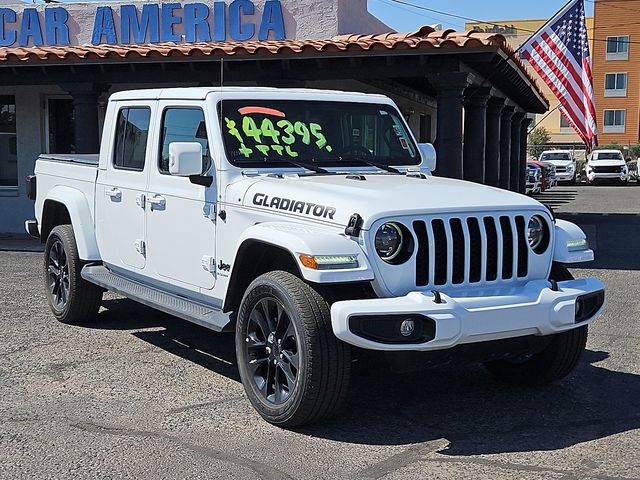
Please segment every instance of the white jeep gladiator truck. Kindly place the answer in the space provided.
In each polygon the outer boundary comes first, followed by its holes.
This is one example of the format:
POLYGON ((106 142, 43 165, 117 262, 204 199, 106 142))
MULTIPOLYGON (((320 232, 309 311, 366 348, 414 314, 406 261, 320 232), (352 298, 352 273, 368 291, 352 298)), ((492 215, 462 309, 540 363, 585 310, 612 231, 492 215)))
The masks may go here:
POLYGON ((36 220, 27 221, 26 229, 46 244, 43 269, 47 298, 56 319, 74 325, 97 315, 105 289, 216 331, 235 330, 238 369, 250 402, 268 422, 290 427, 320 420, 336 412, 345 396, 353 357, 367 350, 381 351, 399 369, 427 365, 444 356, 470 355, 503 381, 540 385, 563 378, 575 367, 586 344, 588 324, 599 315, 605 304, 604 284, 594 278, 575 280, 563 264, 593 260, 585 235, 576 225, 555 218, 549 209, 525 196, 473 183, 431 176, 437 162, 432 145, 418 145, 394 103, 384 96, 316 90, 249 88, 191 88, 120 92, 110 97, 99 156, 40 156, 31 185, 36 220))

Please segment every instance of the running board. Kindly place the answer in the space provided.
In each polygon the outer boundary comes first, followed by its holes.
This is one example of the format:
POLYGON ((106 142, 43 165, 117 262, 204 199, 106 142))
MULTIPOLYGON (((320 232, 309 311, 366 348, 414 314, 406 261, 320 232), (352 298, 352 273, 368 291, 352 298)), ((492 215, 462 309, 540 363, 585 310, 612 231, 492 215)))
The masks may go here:
POLYGON ((221 333, 230 322, 230 315, 223 313, 219 310, 203 304, 147 286, 114 273, 103 266, 87 265, 82 269, 81 274, 85 280, 145 305, 221 333))

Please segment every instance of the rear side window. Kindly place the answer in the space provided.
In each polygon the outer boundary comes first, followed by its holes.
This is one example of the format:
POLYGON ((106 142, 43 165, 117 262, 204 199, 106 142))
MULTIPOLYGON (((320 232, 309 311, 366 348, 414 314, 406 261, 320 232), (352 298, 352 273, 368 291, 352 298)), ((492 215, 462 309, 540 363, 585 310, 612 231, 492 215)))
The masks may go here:
POLYGON ((197 142, 202 145, 203 159, 203 172, 207 171, 210 165, 209 145, 206 128, 204 113, 200 108, 189 108, 179 107, 177 108, 167 108, 164 112, 162 122, 162 140, 159 168, 162 173, 169 173, 169 147, 171 142, 197 142))
POLYGON ((150 108, 146 107, 131 107, 122 109, 118 112, 115 140, 114 158, 113 160, 115 168, 137 171, 141 171, 144 169, 151 112, 150 108))

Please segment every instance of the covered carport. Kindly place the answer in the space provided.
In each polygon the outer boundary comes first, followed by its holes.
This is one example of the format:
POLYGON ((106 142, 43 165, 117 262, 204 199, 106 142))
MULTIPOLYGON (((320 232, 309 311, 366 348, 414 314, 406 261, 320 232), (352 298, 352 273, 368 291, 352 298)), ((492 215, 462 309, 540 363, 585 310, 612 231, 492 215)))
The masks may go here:
POLYGON ((340 89, 344 82, 354 81, 391 94, 401 91, 415 99, 436 102, 435 143, 439 159, 437 175, 459 178, 521 192, 525 190, 526 154, 526 135, 530 120, 526 113, 544 113, 548 107, 548 102, 502 35, 473 32, 437 31, 428 26, 415 32, 368 35, 341 35, 326 40, 234 41, 198 43, 164 43, 144 45, 87 45, 44 47, 11 47, 0 50, 0 86, 56 85, 73 98, 75 143, 76 153, 96 152, 99 147, 99 102, 121 85, 220 85, 255 84, 263 86, 280 86, 313 87, 320 83, 340 89))

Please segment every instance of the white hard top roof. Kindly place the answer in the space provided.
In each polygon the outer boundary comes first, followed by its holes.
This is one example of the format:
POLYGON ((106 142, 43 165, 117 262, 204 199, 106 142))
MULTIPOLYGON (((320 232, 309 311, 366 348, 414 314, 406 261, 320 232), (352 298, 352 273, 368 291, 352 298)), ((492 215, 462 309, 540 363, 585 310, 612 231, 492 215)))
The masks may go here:
POLYGON ((542 154, 551 153, 566 153, 570 154, 574 153, 570 150, 562 150, 559 149, 555 150, 546 150, 542 152, 542 154))
POLYGON ((621 150, 611 149, 604 150, 604 149, 602 150, 596 150, 592 153, 594 154, 603 153, 618 153, 622 154, 621 150))
POLYGON ((337 100, 348 101, 348 99, 363 101, 368 100, 378 103, 386 103, 390 101, 386 96, 382 95, 332 90, 289 88, 251 87, 189 87, 185 88, 145 89, 121 91, 114 93, 109 100, 156 100, 163 99, 186 100, 204 100, 210 95, 221 95, 235 98, 239 96, 272 98, 295 97, 311 100, 313 96, 322 96, 333 97, 337 100))

